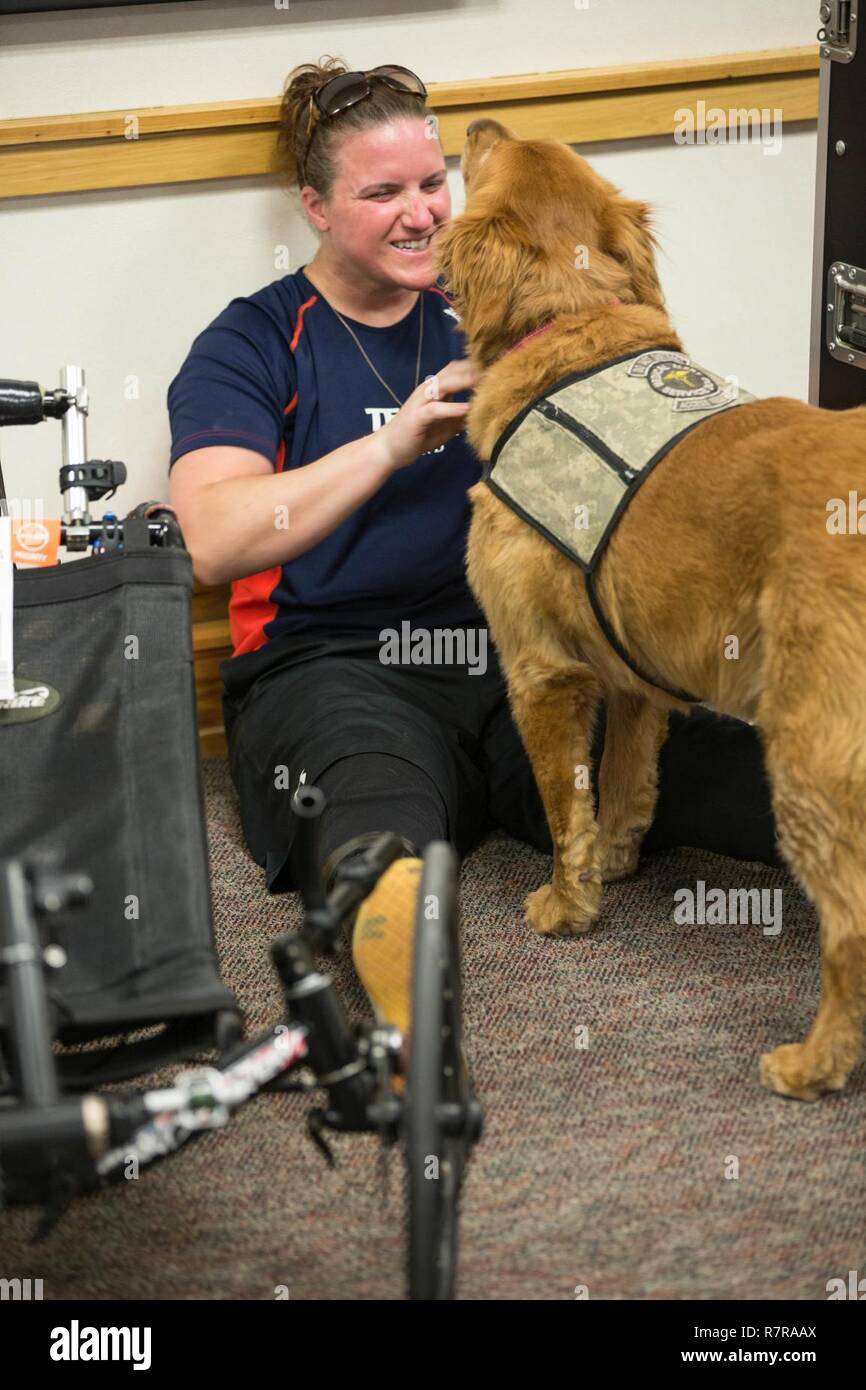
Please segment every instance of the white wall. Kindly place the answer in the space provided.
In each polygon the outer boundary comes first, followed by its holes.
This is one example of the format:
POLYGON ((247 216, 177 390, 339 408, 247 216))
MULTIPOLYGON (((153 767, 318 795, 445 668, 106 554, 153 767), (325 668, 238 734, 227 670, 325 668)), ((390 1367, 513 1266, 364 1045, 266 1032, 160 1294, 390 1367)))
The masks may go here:
MULTIPOLYGON (((205 0, 185 3, 0 18, 0 118, 278 95, 291 67, 331 52, 362 68, 390 60, 415 69, 429 82, 800 45, 815 41, 818 0, 590 0, 586 8, 571 0, 300 0, 278 10, 271 0, 205 0)), ((196 334, 236 295, 249 294, 285 272, 274 267, 274 247, 289 245, 291 270, 311 259, 317 244, 291 196, 260 178, 0 201, 0 375, 56 386, 64 363, 84 366, 91 397, 89 456, 123 459, 131 478, 112 506, 122 512, 146 497, 166 497, 169 432, 164 394, 196 334), (136 379, 139 399, 129 399, 130 378, 136 379)), ((591 145, 580 152, 625 192, 655 204, 662 252, 659 269, 674 321, 693 357, 757 393, 807 396, 816 135, 811 122, 786 128, 779 154, 766 154, 760 145, 684 146, 669 138, 591 145)), ((0 457, 10 498, 42 498, 45 516, 57 515, 60 425, 49 421, 37 427, 0 431, 0 457)), ((454 158, 449 162, 453 212, 463 208, 462 181, 454 158)))

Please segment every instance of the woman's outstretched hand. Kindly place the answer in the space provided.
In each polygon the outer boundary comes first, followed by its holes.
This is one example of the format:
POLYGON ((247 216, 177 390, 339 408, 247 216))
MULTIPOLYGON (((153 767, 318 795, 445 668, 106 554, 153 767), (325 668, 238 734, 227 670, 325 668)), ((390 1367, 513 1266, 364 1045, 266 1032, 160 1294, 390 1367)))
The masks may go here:
POLYGON ((471 403, 446 400, 449 395, 474 388, 482 373, 466 358, 452 360, 438 372, 419 384, 392 419, 377 431, 389 468, 394 471, 407 466, 422 454, 443 444, 462 429, 471 403))

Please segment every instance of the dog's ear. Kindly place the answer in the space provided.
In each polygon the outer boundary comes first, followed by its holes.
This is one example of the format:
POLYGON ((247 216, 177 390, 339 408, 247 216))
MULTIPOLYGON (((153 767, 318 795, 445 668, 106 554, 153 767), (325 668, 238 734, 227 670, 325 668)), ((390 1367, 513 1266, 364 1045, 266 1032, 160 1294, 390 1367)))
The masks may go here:
POLYGON ((472 188, 480 170, 488 158, 496 142, 482 151, 470 161, 467 156, 465 149, 461 156, 460 169, 465 191, 467 195, 472 188))
POLYGON ((491 216, 464 212, 445 227, 434 241, 434 260, 437 271, 444 273, 448 293, 452 296, 464 322, 464 330, 474 336, 497 336, 508 329, 508 321, 515 288, 521 281, 536 252, 520 221, 506 214, 491 216), (465 287, 472 284, 471 325, 465 318, 471 311, 464 297, 465 287))
POLYGON ((636 200, 629 200, 617 194, 608 201, 604 210, 602 227, 604 251, 622 264, 629 274, 637 302, 665 308, 664 298, 656 270, 654 250, 659 246, 651 227, 651 210, 647 204, 636 200))

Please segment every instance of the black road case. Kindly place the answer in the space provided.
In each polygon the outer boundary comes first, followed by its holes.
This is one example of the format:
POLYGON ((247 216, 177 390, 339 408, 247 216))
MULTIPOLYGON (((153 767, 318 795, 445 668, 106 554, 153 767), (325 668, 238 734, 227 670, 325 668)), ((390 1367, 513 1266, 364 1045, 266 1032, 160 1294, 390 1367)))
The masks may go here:
POLYGON ((811 404, 836 409, 852 408, 866 402, 866 13, 859 15, 860 0, 830 0, 820 6, 819 50, 821 54, 809 399, 811 404))

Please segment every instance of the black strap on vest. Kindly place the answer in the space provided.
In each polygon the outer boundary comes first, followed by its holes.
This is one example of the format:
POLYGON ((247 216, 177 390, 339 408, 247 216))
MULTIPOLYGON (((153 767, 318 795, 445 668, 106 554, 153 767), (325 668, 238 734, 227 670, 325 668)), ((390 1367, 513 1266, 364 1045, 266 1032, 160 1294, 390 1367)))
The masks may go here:
POLYGON ((623 646, 609 622, 602 608, 593 583, 593 572, 588 570, 585 574, 586 590, 595 617, 608 642, 623 662, 643 681, 682 701, 699 704, 701 700, 688 692, 668 685, 661 679, 649 676, 629 655, 623 646))

